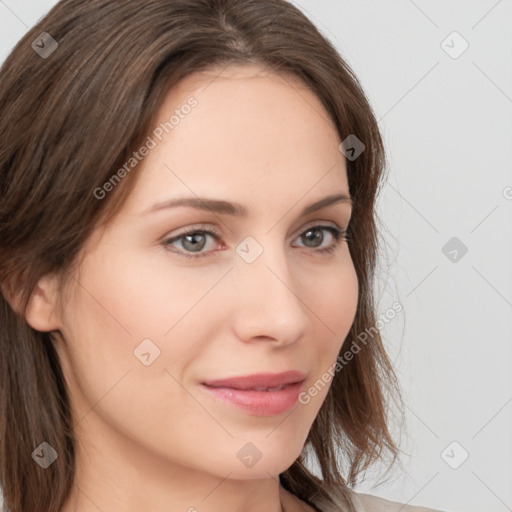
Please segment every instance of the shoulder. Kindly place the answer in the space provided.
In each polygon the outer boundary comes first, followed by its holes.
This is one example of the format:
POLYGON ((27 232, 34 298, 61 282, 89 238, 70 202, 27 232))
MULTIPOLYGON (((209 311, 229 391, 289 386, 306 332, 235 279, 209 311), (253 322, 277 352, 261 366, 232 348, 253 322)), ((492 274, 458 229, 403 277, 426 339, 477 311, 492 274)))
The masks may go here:
POLYGON ((357 512, 443 512, 438 509, 434 509, 426 507, 410 505, 389 500, 368 494, 351 491, 351 495, 357 512))

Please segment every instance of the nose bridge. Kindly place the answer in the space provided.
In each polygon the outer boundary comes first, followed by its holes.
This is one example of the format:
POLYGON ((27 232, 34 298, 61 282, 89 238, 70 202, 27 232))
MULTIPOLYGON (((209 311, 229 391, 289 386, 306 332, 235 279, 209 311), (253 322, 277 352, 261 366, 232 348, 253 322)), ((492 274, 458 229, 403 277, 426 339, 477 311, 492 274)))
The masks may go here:
POLYGON ((299 296, 294 284, 296 277, 292 272, 285 245, 278 236, 267 235, 259 238, 261 242, 250 235, 237 246, 238 258, 234 274, 235 284, 238 291, 238 299, 237 326, 240 337, 247 338, 255 336, 267 336, 283 341, 293 341, 306 329, 308 320, 307 309, 299 296))

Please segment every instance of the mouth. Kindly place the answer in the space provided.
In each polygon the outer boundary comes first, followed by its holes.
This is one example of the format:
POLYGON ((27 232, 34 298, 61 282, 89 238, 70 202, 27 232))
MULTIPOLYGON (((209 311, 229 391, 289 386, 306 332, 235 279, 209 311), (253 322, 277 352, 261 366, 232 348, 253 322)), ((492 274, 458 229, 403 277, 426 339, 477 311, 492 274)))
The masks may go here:
POLYGON ((240 391, 247 391, 270 392, 276 392, 291 386, 302 383, 303 381, 298 382, 289 384, 285 384, 275 387, 267 388, 269 387, 259 387, 241 388, 225 386, 214 386, 203 383, 203 385, 211 388, 218 389, 230 389, 240 391))
POLYGON ((295 374, 263 374, 219 381, 201 382, 202 389, 218 401, 236 408, 250 414, 260 416, 272 416, 281 414, 292 408, 297 401, 305 380, 304 374, 295 374), (276 384, 276 379, 287 381, 276 384))
POLYGON ((305 380, 305 373, 295 370, 291 370, 286 372, 276 373, 261 373, 224 379, 208 380, 201 383, 207 386, 217 388, 225 388, 241 390, 266 391, 279 391, 290 385, 301 383, 305 380))

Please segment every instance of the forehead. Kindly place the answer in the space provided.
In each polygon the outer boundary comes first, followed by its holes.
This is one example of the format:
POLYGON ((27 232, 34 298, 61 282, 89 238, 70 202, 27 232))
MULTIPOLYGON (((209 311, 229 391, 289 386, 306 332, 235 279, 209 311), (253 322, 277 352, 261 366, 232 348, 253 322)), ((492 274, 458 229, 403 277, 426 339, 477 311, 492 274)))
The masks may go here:
POLYGON ((154 128, 167 126, 168 133, 160 128, 161 140, 152 135, 156 145, 144 159, 138 171, 143 174, 134 193, 137 199, 159 199, 162 194, 184 192, 201 196, 212 196, 212 191, 229 198, 234 192, 240 201, 269 200, 285 196, 296 200, 315 187, 321 188, 315 196, 330 191, 334 185, 348 192, 345 160, 338 148, 340 141, 336 128, 320 100, 299 78, 289 74, 280 74, 260 66, 249 65, 241 67, 218 68, 190 75, 169 91, 154 120, 154 128), (174 114, 174 121, 170 128, 169 123, 174 114))

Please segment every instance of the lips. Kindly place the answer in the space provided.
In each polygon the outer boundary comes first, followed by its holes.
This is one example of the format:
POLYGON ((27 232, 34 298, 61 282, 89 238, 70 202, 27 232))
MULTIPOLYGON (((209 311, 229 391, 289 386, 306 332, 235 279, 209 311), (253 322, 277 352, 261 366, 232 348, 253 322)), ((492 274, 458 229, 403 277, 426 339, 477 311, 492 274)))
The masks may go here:
POLYGON ((306 374, 298 371, 289 371, 278 374, 264 373, 226 379, 210 380, 201 383, 201 389, 219 403, 226 404, 239 410, 246 414, 258 416, 275 416, 286 412, 296 405, 301 390, 304 385, 306 374))
POLYGON ((225 379, 208 380, 201 383, 207 386, 217 388, 226 388, 240 390, 269 391, 277 391, 290 385, 304 381, 306 375, 302 372, 294 370, 278 373, 262 373, 225 379))

